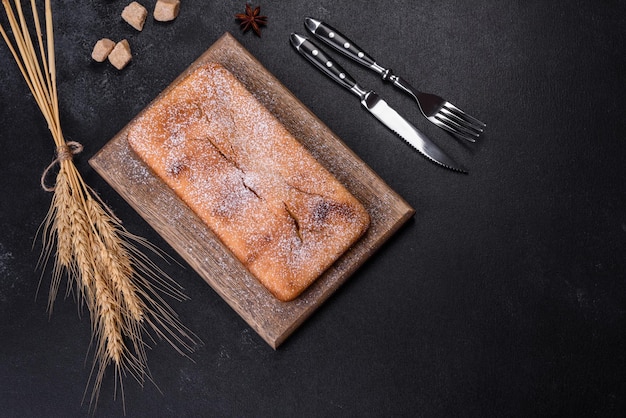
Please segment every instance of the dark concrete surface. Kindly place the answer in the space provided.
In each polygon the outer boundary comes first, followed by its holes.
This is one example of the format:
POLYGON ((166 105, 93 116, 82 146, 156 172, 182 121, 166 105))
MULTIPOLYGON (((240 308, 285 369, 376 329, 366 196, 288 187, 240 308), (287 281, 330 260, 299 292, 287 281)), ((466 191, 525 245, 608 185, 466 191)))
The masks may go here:
MULTIPOLYGON (((191 301, 171 304, 204 344, 187 360, 163 343, 155 344, 147 356, 157 387, 124 381, 127 416, 413 416, 436 417, 465 416, 625 416, 626 330, 626 116, 626 2, 617 0, 539 1, 293 1, 260 3, 270 23, 260 37, 239 31, 234 14, 243 11, 245 2, 184 0, 179 18, 165 25, 150 18, 139 34, 118 17, 126 1, 54 1, 59 97, 65 138, 82 142, 86 150, 75 160, 87 181, 115 211, 130 231, 145 237, 178 259, 167 245, 86 163, 95 153, 199 55, 228 30, 417 211, 415 217, 375 255, 276 352, 266 345, 189 266, 162 265, 185 289, 191 301), (437 167, 410 150, 358 106, 358 101, 299 57, 288 44, 291 31, 304 32, 304 17, 322 18, 349 35, 376 58, 420 88, 440 94, 489 123, 485 136, 476 146, 461 143, 425 122, 409 99, 347 59, 337 58, 363 85, 376 90, 471 172, 462 176, 437 167), (101 37, 128 38, 135 58, 124 71, 90 61, 92 45, 101 37)), ((81 416, 90 413, 81 401, 90 370, 90 324, 85 311, 81 317, 73 299, 59 300, 50 318, 45 305, 50 274, 44 274, 37 298, 39 242, 35 235, 52 197, 39 188, 40 173, 53 158, 53 141, 4 43, 0 54, 0 416, 81 416)), ((122 416, 122 402, 113 399, 114 381, 110 372, 104 382, 96 416, 122 416)), ((155 0, 142 0, 150 11, 155 0)))

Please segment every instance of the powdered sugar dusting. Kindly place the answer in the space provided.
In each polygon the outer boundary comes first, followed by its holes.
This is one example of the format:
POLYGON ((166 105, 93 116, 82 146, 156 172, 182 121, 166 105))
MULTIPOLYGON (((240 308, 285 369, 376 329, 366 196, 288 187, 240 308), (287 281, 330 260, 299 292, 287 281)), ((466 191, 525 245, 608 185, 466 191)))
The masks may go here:
POLYGON ((304 148, 227 70, 216 64, 209 64, 199 68, 153 105, 129 126, 128 142, 140 157, 209 227, 244 265, 276 296, 284 300, 294 298, 315 279, 363 233, 369 222, 369 217, 359 202, 325 169, 304 148))

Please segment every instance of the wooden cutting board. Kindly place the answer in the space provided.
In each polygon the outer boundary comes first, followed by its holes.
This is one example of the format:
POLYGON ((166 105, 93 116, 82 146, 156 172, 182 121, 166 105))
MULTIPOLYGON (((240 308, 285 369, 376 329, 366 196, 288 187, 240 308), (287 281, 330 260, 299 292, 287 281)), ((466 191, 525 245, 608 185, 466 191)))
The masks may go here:
POLYGON ((127 142, 127 126, 123 129, 90 160, 90 164, 270 346, 276 349, 313 312, 404 223, 414 214, 414 210, 360 159, 309 110, 227 32, 164 91, 171 89, 190 71, 205 62, 218 62, 234 74, 255 96, 313 155, 317 160, 339 179, 365 206, 371 217, 371 225, 367 233, 300 296, 291 302, 280 302, 267 291, 229 251, 202 221, 131 151, 127 142))

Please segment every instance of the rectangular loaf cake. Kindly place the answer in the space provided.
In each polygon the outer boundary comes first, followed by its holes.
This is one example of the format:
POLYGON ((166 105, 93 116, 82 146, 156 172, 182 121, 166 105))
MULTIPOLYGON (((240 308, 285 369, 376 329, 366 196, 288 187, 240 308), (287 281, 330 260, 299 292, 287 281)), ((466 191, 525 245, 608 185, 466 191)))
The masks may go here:
POLYGON ((274 116, 227 70, 219 64, 209 63, 198 67, 149 107, 129 125, 127 138, 132 149, 203 221, 246 268, 280 301, 293 300, 322 274, 327 268, 364 234, 369 225, 368 213, 358 200, 300 144, 274 116))

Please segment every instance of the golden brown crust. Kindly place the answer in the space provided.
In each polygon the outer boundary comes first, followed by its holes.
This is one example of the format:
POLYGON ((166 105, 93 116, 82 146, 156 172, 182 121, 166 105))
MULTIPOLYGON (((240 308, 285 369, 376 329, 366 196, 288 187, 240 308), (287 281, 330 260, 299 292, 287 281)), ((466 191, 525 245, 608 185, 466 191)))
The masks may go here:
POLYGON ((304 290, 363 234, 369 225, 369 216, 364 208, 285 128, 233 75, 220 65, 211 63, 198 68, 132 122, 128 131, 128 141, 135 152, 208 226, 261 283, 281 301, 292 300, 304 290))

